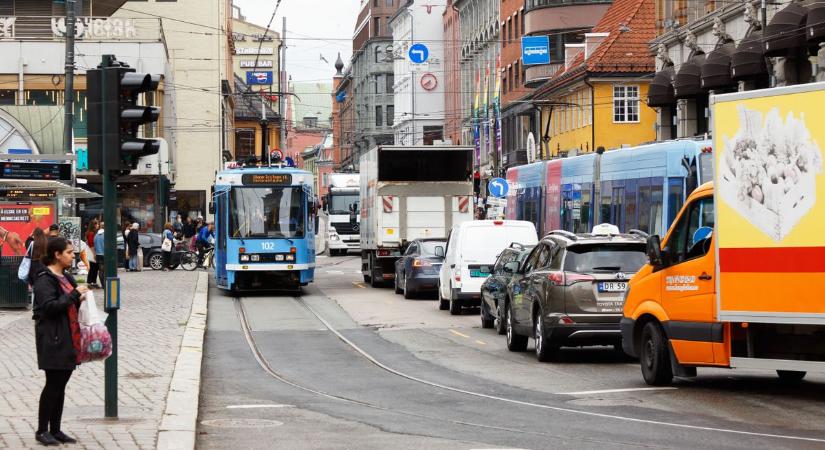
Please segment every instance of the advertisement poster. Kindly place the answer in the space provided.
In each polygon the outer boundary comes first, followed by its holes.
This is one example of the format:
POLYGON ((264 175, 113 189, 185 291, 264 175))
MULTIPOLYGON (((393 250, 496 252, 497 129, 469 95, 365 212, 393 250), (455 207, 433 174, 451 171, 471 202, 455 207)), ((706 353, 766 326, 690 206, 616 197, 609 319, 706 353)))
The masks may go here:
POLYGON ((545 186, 546 192, 545 225, 544 233, 554 230, 561 229, 561 194, 560 190, 562 171, 562 159, 548 161, 546 167, 546 182, 545 186))
POLYGON ((716 156, 716 199, 720 313, 729 312, 755 314, 810 314, 825 315, 825 297, 814 286, 825 287, 825 178, 823 174, 823 146, 825 142, 825 110, 821 106, 825 101, 825 90, 791 93, 748 98, 734 95, 716 99, 714 106, 714 148, 716 156), (767 278, 776 282, 763 283, 767 278))
POLYGON ((24 242, 37 226, 45 231, 56 221, 56 204, 53 202, 0 202, 0 226, 4 227, 8 231, 17 233, 24 242))

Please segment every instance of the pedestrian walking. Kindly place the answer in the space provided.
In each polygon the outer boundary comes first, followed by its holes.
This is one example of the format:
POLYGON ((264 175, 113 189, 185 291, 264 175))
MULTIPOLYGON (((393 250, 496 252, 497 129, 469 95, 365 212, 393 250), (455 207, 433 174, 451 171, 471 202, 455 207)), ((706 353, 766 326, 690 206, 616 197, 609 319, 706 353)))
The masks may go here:
POLYGON ((87 257, 89 261, 89 268, 87 278, 87 282, 91 288, 98 288, 97 279, 99 270, 99 266, 96 259, 95 241, 95 237, 100 227, 100 225, 97 219, 93 219, 89 224, 86 234, 86 243, 88 247, 87 257))
POLYGON ((33 230, 32 237, 32 242, 27 254, 31 260, 29 271, 28 281, 29 285, 33 285, 36 275, 45 268, 42 262, 42 258, 46 255, 48 240, 49 239, 44 231, 38 227, 33 230))
POLYGON ((48 231, 48 236, 51 237, 58 237, 59 235, 59 225, 57 224, 51 224, 48 231))
POLYGON ((129 256, 128 258, 127 243, 129 234, 131 230, 131 226, 132 224, 128 221, 126 221, 121 232, 122 233, 124 254, 124 269, 128 271, 131 270, 129 256))
POLYGON ((89 290, 88 286, 78 285, 68 272, 74 260, 74 247, 63 237, 51 237, 48 242, 45 255, 41 261, 44 266, 36 276, 34 283, 34 295, 33 318, 35 325, 36 350, 39 369, 45 371, 46 381, 40 397, 38 417, 38 426, 35 437, 38 442, 48 446, 78 442, 63 432, 61 426, 66 386, 75 368, 79 365, 80 343, 80 329, 78 321, 78 309, 89 290))
POLYGON ((167 222, 163 233, 163 237, 162 248, 164 260, 164 271, 169 271, 171 267, 171 255, 174 244, 174 236, 172 230, 173 228, 171 223, 167 222))
POLYGON ((106 278, 104 265, 105 261, 104 257, 105 243, 105 233, 104 229, 105 223, 101 221, 100 226, 94 239, 93 246, 95 254, 95 259, 97 262, 100 285, 105 291, 105 278, 106 278))
POLYGON ((125 248, 128 253, 128 270, 133 272, 137 271, 139 243, 139 224, 136 222, 131 225, 131 231, 127 234, 125 242, 127 244, 125 248))

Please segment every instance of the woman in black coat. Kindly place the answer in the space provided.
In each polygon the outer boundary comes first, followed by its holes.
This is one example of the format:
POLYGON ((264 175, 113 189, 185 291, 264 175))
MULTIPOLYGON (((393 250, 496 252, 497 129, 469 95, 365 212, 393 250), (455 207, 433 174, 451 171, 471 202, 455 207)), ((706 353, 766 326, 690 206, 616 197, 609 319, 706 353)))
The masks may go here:
POLYGON ((45 370, 46 382, 40 398, 38 428, 36 432, 36 440, 45 445, 57 445, 61 443, 74 443, 77 441, 60 430, 65 392, 65 387, 73 371, 77 367, 80 345, 80 332, 77 316, 79 306, 85 299, 85 295, 90 289, 86 286, 78 286, 74 279, 65 271, 70 268, 74 259, 74 250, 71 244, 62 237, 54 237, 49 239, 45 255, 42 260, 45 267, 34 278, 34 295, 33 318, 35 322, 35 336, 39 370, 45 370))
POLYGON ((139 225, 137 222, 131 225, 131 229, 125 240, 128 260, 128 267, 129 271, 137 271, 138 257, 138 250, 140 246, 139 241, 139 225))

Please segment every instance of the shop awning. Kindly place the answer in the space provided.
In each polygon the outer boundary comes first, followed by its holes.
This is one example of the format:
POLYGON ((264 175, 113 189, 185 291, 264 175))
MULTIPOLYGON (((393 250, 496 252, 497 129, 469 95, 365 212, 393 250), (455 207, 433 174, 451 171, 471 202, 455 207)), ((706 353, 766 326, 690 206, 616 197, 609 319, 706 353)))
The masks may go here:
POLYGON ((675 98, 679 99, 696 97, 706 93, 701 84, 702 67, 705 62, 706 58, 705 54, 699 54, 693 56, 687 61, 683 63, 675 75, 673 84, 674 88, 674 94, 675 98))
POLYGON ((805 38, 805 30, 807 19, 808 9, 797 3, 792 3, 775 14, 765 29, 765 55, 770 56, 783 56, 794 49, 802 47, 806 45, 805 38))
POLYGON ((97 198, 102 195, 77 187, 73 187, 65 183, 53 180, 27 180, 5 179, 0 179, 0 189, 22 189, 35 190, 39 189, 48 190, 55 190, 58 197, 67 197, 80 199, 97 198))
POLYGON ((648 98, 647 103, 649 107, 663 107, 670 106, 676 103, 673 85, 674 70, 672 66, 668 66, 656 73, 648 89, 648 98))
POLYGON ((735 43, 727 43, 708 54, 705 62, 701 70, 701 85, 703 89, 714 89, 727 87, 735 84, 731 77, 731 58, 736 49, 735 43))
POLYGON ((806 36, 809 44, 817 44, 821 42, 825 42, 825 2, 819 2, 809 6, 806 24, 806 36))
POLYGON ((764 56, 764 46, 761 32, 753 32, 742 40, 731 57, 731 79, 738 80, 763 75, 767 73, 767 69, 764 56))

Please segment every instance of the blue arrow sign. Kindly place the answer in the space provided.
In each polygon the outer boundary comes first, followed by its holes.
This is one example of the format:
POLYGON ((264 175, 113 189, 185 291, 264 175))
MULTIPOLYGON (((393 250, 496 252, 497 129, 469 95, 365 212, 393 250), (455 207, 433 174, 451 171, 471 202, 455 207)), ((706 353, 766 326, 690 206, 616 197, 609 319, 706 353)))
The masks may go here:
POLYGON ((493 197, 502 198, 506 196, 509 190, 509 184, 505 179, 501 178, 494 178, 488 182, 488 191, 493 197))
POLYGON ((410 61, 414 63, 419 64, 426 62, 429 56, 429 51, 426 45, 420 43, 416 43, 410 47, 408 54, 410 61))

